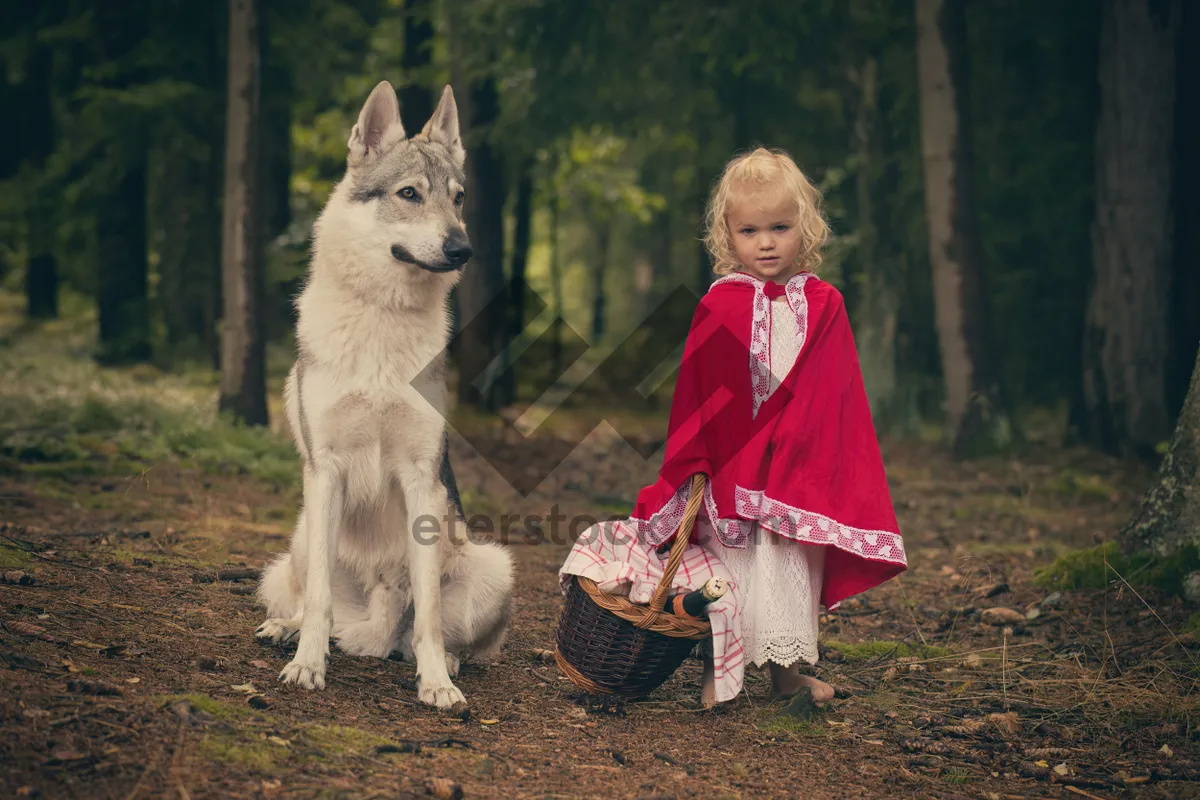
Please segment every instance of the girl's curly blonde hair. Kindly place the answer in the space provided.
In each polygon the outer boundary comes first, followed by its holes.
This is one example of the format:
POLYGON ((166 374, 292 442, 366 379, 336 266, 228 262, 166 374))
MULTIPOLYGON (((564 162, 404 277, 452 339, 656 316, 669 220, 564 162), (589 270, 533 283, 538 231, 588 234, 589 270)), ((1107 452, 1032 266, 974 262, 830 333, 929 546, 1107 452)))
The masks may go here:
POLYGON ((726 164, 707 204, 704 242, 714 261, 714 272, 719 275, 726 275, 744 268, 735 255, 728 219, 730 206, 734 201, 753 197, 764 204, 773 203, 781 197, 791 198, 795 205, 795 224, 800 234, 801 244, 797 260, 804 271, 815 271, 822 261, 820 250, 829 237, 830 231, 823 214, 821 194, 785 151, 760 147, 735 157, 726 164))

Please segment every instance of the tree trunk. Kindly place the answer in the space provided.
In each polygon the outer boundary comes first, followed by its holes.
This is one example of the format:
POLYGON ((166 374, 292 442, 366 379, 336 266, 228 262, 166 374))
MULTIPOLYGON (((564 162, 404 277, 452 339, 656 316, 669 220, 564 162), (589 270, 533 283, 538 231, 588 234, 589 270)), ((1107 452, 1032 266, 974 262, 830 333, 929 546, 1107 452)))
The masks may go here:
POLYGON ((593 274, 592 345, 597 345, 602 339, 606 331, 606 320, 607 300, 605 282, 609 249, 613 223, 609 222, 601 222, 597 231, 597 259, 593 274))
POLYGON ((405 0, 401 86, 398 93, 403 127, 409 136, 419 133, 434 111, 434 101, 429 73, 431 63, 434 34, 431 0, 405 0))
MULTIPOLYGON (((1175 193, 1176 200, 1174 277, 1170 292, 1172 300, 1172 365, 1168 373, 1168 412, 1171 417, 1178 414, 1188 389, 1190 369, 1200 343, 1200 267, 1200 227, 1194 223, 1200 218, 1200 153, 1195 146, 1176 146, 1175 193)), ((1177 52, 1175 107, 1176 126, 1175 141, 1181 143, 1200 141, 1200 108, 1189 93, 1195 91, 1195 76, 1200 74, 1200 47, 1182 47, 1177 52)), ((1200 3, 1184 3, 1180 21, 1179 42, 1200 41, 1200 3)))
POLYGON ((27 240, 27 262, 25 280, 27 315, 30 319, 50 319, 58 317, 58 296, 59 278, 54 252, 57 229, 58 188, 51 185, 44 174, 45 159, 54 151, 55 131, 51 91, 52 52, 46 45, 37 47, 30 61, 27 85, 25 89, 24 118, 17 123, 22 126, 29 152, 16 154, 27 158, 31 174, 28 180, 23 181, 27 240))
POLYGON ((218 196, 220 184, 214 173, 213 152, 197 154, 191 148, 168 145, 158 153, 159 167, 156 171, 156 244, 159 280, 157 290, 158 304, 164 325, 168 359, 210 359, 217 336, 217 308, 216 277, 219 271, 221 223, 218 196))
POLYGON ((561 200, 557 197, 552 197, 550 205, 549 246, 549 271, 551 283, 554 316, 552 325, 553 329, 552 351, 551 349, 552 375, 562 375, 563 359, 563 337, 562 333, 565 322, 565 303, 560 256, 559 232, 561 209, 561 200))
POLYGON ((222 283, 224 306, 222 337, 222 369, 219 408, 232 414, 236 420, 253 425, 268 424, 265 376, 265 344, 263 332, 262 299, 264 278, 259 193, 260 170, 259 151, 260 51, 258 0, 230 0, 229 54, 222 246, 222 283))
POLYGON ((972 132, 967 90, 969 85, 964 0, 916 0, 922 150, 924 163, 925 195, 938 333, 943 365, 948 428, 952 435, 956 456, 969 457, 1003 449, 1011 439, 1011 428, 1001 391, 998 360, 993 346, 974 196, 972 132))
POLYGON ((524 330, 526 325, 525 313, 525 302, 527 290, 527 265, 532 236, 532 227, 534 184, 531 163, 526 163, 521 171, 518 183, 514 213, 515 219, 514 237, 510 269, 510 281, 513 304, 511 322, 511 337, 519 336, 524 330))
POLYGON ((1166 374, 1168 354, 1168 290, 1172 265, 1175 43, 1180 14, 1180 0, 1105 0, 1102 23, 1099 74, 1101 105, 1096 144, 1096 218, 1093 230, 1094 283, 1087 311, 1084 345, 1084 388, 1089 440, 1108 453, 1149 457, 1170 432, 1166 398, 1166 374))
POLYGON ((853 71, 852 82, 856 91, 854 117, 854 149, 857 161, 856 196, 859 240, 857 248, 856 293, 854 331, 865 385, 877 430, 885 431, 893 421, 893 406, 897 389, 896 360, 897 301, 895 290, 880 248, 874 199, 878 190, 876 176, 882 159, 877 132, 878 120, 878 64, 874 57, 866 57, 853 71))
POLYGON ((124 364, 147 360, 150 355, 147 243, 147 169, 143 154, 125 166, 124 173, 97 210, 97 256, 99 263, 98 297, 99 343, 97 362, 108 365, 124 364))
POLYGON ((1166 456, 1161 465, 1157 484, 1143 498, 1138 512, 1120 533, 1119 540, 1127 551, 1147 551, 1160 556, 1168 556, 1188 547, 1200 547, 1200 355, 1198 353, 1189 389, 1166 456))
POLYGON ((464 212, 474 254, 457 287, 461 317, 461 329, 458 352, 459 369, 458 402, 494 412, 510 402, 504 381, 494 379, 506 372, 506 365, 497 363, 506 350, 508 303, 504 301, 503 216, 505 193, 501 158, 487 136, 499 112, 499 100, 494 81, 488 78, 470 84, 460 108, 460 123, 465 119, 464 136, 467 141, 466 175, 468 189, 464 212))

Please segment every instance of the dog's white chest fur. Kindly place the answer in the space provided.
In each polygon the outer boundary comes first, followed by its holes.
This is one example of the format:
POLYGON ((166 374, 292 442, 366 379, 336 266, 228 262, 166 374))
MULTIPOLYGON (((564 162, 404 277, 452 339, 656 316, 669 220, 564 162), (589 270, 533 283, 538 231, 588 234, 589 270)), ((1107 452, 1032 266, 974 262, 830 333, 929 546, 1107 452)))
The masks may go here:
POLYGON ((437 460, 442 439, 445 390, 439 366, 448 322, 443 308, 389 310, 371 306, 343 291, 315 280, 300 299, 301 321, 297 332, 302 354, 288 381, 287 408, 293 434, 306 461, 321 452, 341 465, 344 475, 348 509, 376 508, 389 490, 400 465, 437 460))

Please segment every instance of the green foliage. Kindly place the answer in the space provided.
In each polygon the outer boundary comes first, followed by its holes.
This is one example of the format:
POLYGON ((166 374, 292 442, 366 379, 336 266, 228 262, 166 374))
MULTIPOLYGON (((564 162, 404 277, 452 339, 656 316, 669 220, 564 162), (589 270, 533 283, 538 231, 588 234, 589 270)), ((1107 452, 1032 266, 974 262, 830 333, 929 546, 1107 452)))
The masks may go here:
POLYGON ((19 469, 35 471, 39 464, 60 464, 67 472, 88 472, 101 465, 121 465, 131 470, 169 459, 206 472, 222 474, 248 474, 278 485, 293 486, 299 482, 299 460, 291 443, 272 430, 239 426, 216 414, 216 393, 204 374, 165 375, 150 368, 105 370, 64 350, 62 341, 49 332, 27 335, 14 347, 0 351, 0 372, 12 378, 0 387, 0 457, 19 469))

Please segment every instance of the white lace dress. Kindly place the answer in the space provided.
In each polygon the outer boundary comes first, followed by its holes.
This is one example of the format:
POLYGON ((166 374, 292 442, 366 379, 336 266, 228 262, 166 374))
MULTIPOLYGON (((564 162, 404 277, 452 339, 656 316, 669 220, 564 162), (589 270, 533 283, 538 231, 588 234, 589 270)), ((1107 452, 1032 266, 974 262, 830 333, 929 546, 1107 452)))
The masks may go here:
MULTIPOLYGON (((824 547, 800 543, 756 526, 746 548, 726 548, 714 535, 706 542, 729 569, 741 596, 743 633, 747 661, 759 667, 769 661, 787 667, 801 661, 812 664, 818 660, 818 621, 824 562, 824 547)), ((799 353, 796 316, 788 310, 786 297, 778 297, 772 310, 770 340, 771 392, 777 388, 789 372, 799 353)))

